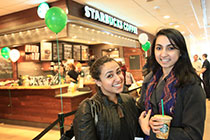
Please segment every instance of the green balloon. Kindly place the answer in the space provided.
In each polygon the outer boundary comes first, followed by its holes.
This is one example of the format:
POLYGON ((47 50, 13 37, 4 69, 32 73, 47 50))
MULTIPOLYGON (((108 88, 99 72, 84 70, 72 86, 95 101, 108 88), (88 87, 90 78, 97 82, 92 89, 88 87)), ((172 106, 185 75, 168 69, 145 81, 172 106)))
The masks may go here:
POLYGON ((8 59, 9 58, 9 54, 10 50, 8 47, 5 47, 1 49, 1 54, 4 58, 8 59))
POLYGON ((142 45, 142 49, 145 51, 149 50, 151 45, 151 44, 148 40, 146 43, 142 45))
POLYGON ((48 28, 52 31, 57 34, 58 33, 63 30, 64 26, 65 27, 67 23, 67 16, 63 9, 62 9, 58 7, 53 7, 51 8, 50 8, 47 12, 45 16, 45 22, 48 28))

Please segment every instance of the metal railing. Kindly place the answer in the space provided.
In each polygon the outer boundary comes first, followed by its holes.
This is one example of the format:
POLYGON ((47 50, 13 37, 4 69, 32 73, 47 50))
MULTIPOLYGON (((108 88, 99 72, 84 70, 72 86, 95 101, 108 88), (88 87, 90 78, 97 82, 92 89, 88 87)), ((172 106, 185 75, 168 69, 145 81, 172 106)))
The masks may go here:
POLYGON ((58 114, 58 119, 57 119, 46 128, 39 134, 34 138, 31 140, 38 140, 42 137, 50 130, 58 123, 59 123, 60 129, 60 135, 61 137, 64 132, 64 123, 65 117, 71 116, 71 115, 75 114, 76 110, 74 111, 63 114, 65 113, 62 112, 58 114))

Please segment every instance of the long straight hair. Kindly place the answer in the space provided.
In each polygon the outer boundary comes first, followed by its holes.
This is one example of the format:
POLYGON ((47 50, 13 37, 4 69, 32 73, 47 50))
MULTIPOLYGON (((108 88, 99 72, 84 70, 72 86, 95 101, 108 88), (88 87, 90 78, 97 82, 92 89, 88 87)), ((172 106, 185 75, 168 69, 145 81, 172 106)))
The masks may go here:
POLYGON ((189 57, 185 40, 182 34, 177 30, 170 28, 166 29, 163 29, 159 31, 156 35, 154 40, 152 44, 151 56, 149 58, 149 62, 150 70, 154 72, 152 73, 156 73, 161 67, 155 58, 155 53, 154 53, 156 41, 158 36, 162 35, 167 37, 172 45, 177 49, 180 50, 180 56, 178 60, 175 64, 173 68, 174 72, 175 72, 175 76, 178 80, 176 87, 181 87, 188 84, 193 84, 197 82, 201 83, 200 82, 202 81, 200 77, 196 74, 195 70, 192 65, 189 57))

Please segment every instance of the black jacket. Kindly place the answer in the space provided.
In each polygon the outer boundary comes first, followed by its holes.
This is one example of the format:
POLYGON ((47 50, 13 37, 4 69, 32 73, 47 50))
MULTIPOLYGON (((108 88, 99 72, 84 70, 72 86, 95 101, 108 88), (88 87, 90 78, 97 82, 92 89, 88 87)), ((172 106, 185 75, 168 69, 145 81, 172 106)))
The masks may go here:
MULTIPOLYGON (((186 86, 183 88, 178 88, 177 93, 176 102, 174 115, 171 124, 170 129, 169 136, 168 140, 202 140, 203 138, 204 126, 205 122, 206 108, 206 102, 204 90, 202 89, 201 85, 197 84, 186 86)), ((142 110, 143 111, 145 107, 144 104, 146 89, 152 75, 152 73, 151 73, 146 76, 142 86, 142 95, 138 103, 138 104, 142 110)), ((156 140, 156 137, 152 130, 150 132, 150 139, 152 140, 156 140)), ((154 114, 159 114, 159 112, 154 112, 154 114)))
POLYGON ((76 111, 74 122, 73 121, 74 128, 74 132, 76 140, 118 140, 120 133, 120 119, 117 112, 117 106, 120 105, 124 113, 125 119, 128 123, 128 128, 129 132, 132 137, 133 140, 135 136, 140 136, 140 127, 138 123, 139 111, 136 106, 135 102, 131 96, 124 94, 117 94, 118 100, 118 104, 114 104, 113 102, 109 101, 107 97, 100 91, 98 93, 94 95, 91 99, 92 101, 93 99, 96 104, 96 110, 98 117, 98 121, 96 125, 94 123, 94 118, 91 116, 90 105, 89 99, 84 100, 80 105, 77 112, 76 111))

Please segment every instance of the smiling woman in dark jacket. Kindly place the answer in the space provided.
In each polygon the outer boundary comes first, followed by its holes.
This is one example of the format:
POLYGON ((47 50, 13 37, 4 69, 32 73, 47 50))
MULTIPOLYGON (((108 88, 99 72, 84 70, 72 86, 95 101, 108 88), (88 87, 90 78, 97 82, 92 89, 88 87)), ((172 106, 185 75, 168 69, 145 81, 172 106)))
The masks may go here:
POLYGON ((76 140, 119 140, 123 139, 128 140, 132 140, 140 135, 140 128, 138 124, 138 120, 139 112, 135 105, 135 102, 131 96, 124 94, 119 94, 123 91, 124 80, 119 64, 113 59, 105 56, 105 57, 100 58, 94 62, 92 66, 90 71, 92 76, 95 80, 95 82, 98 88, 98 92, 91 99, 87 99, 83 101, 80 105, 76 114, 75 113, 75 118, 73 123, 74 127, 74 131, 76 140), (92 115, 91 111, 91 107, 92 103, 90 101, 94 102, 95 106, 94 115, 92 115))
POLYGON ((193 68, 187 51, 187 47, 184 38, 180 32, 174 29, 161 29, 157 34, 152 45, 151 55, 150 57, 149 64, 151 71, 145 78, 142 87, 141 93, 141 97, 138 104, 143 111, 139 119, 140 124, 145 134, 147 135, 145 139, 158 140, 155 135, 158 133, 163 132, 161 128, 164 126, 162 122, 153 116, 156 114, 161 114, 163 113, 172 117, 169 134, 168 140, 202 140, 203 136, 205 120, 206 111, 206 107, 205 94, 202 88, 201 83, 202 81, 193 68), (164 111, 162 109, 162 105, 161 100, 163 101, 164 111))

